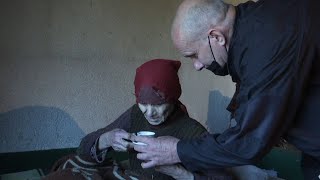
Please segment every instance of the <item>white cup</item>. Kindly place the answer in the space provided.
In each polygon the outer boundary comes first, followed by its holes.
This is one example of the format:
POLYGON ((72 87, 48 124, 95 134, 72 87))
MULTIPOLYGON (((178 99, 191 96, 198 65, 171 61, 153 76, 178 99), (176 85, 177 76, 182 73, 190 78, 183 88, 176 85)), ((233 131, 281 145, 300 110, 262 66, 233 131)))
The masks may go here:
POLYGON ((138 133, 137 131, 137 136, 153 137, 155 137, 155 133, 151 131, 139 131, 138 133))
MULTIPOLYGON (((140 131, 135 134, 138 136, 151 137, 155 137, 155 133, 151 131, 140 131)), ((139 145, 147 145, 147 144, 140 142, 133 142, 134 144, 139 145)))

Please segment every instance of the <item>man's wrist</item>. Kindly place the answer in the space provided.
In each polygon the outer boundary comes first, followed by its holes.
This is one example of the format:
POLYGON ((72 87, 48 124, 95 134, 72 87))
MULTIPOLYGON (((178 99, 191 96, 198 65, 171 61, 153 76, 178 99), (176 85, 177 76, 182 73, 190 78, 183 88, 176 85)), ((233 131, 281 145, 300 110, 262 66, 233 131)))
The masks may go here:
POLYGON ((185 175, 186 176, 184 176, 181 178, 178 179, 185 180, 194 180, 194 176, 191 172, 187 171, 185 175))
POLYGON ((179 157, 178 153, 177 149, 178 151, 178 142, 181 140, 177 139, 175 143, 174 141, 175 145, 174 143, 174 153, 175 151, 173 158, 174 162, 177 163, 181 163, 181 161, 179 157))

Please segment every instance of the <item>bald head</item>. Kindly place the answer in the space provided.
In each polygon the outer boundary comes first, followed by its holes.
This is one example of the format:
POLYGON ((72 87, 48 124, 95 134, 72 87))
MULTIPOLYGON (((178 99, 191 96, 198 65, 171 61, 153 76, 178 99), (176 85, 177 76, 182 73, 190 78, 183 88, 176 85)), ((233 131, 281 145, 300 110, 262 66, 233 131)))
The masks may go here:
POLYGON ((172 38, 175 39, 177 38, 181 40, 186 40, 190 41, 195 40, 205 34, 208 30, 213 28, 224 20, 226 17, 229 5, 224 3, 222 0, 185 0, 179 7, 175 18, 172 27, 172 38))

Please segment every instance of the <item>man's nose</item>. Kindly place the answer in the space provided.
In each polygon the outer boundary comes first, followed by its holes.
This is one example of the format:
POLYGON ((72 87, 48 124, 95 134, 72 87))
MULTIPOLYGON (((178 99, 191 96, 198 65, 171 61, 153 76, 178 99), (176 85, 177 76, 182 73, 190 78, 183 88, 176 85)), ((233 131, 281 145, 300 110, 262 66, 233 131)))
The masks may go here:
POLYGON ((195 69, 198 71, 202 70, 204 67, 204 65, 200 62, 197 60, 193 60, 193 64, 195 69))

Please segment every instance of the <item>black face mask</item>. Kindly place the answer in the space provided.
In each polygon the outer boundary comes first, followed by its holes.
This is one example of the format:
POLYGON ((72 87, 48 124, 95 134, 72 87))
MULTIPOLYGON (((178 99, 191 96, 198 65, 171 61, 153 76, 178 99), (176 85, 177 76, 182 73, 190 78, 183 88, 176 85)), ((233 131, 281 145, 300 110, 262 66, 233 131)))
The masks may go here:
POLYGON ((225 76, 229 74, 228 68, 226 63, 224 67, 219 66, 221 65, 219 64, 218 64, 213 53, 211 45, 209 35, 208 37, 208 41, 212 55, 214 60, 213 61, 206 69, 210 70, 211 71, 215 74, 221 76, 225 76))
POLYGON ((229 73, 227 65, 226 65, 223 67, 222 67, 215 61, 214 61, 205 69, 207 69, 213 72, 215 75, 224 76, 228 75, 229 73))

